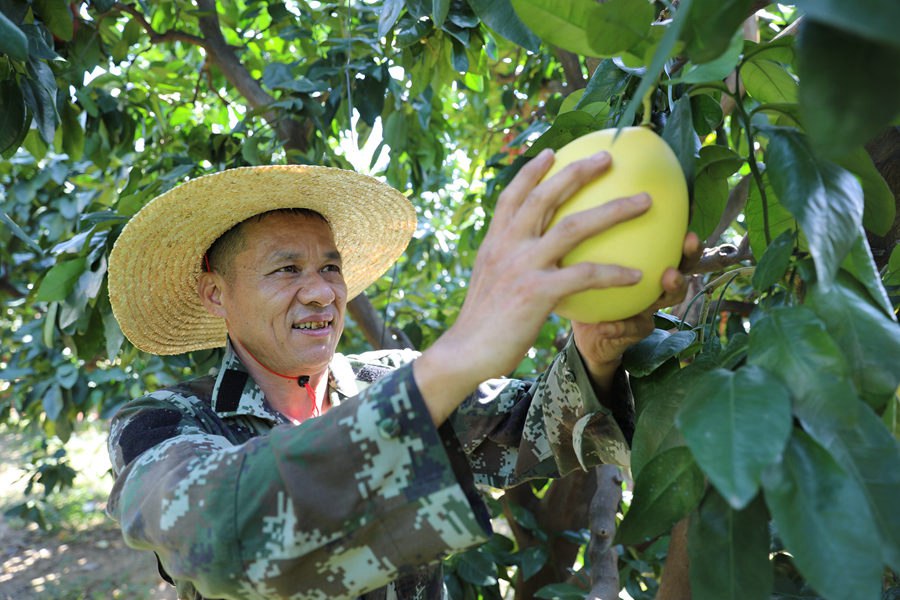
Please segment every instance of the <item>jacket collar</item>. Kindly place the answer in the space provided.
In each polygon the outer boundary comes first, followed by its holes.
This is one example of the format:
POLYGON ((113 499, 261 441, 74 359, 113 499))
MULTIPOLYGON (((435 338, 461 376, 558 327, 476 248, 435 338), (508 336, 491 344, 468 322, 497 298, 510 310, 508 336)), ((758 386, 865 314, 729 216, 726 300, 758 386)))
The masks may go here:
MULTIPOLYGON (((249 373, 246 367, 236 353, 229 338, 226 345, 225 352, 215 382, 212 394, 212 408, 220 417, 252 416, 277 423, 287 422, 282 415, 270 407, 263 392, 249 373)), ((329 395, 332 407, 338 405, 343 400, 355 395, 359 392, 355 374, 349 361, 342 354, 335 354, 329 366, 329 395)))

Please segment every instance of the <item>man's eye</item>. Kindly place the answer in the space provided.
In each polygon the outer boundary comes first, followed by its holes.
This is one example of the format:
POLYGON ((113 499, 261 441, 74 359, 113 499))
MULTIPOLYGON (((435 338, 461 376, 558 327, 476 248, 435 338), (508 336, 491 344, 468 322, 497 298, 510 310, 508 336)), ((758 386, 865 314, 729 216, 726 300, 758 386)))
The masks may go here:
POLYGON ((297 268, 295 266, 291 265, 287 265, 278 269, 277 272, 283 272, 292 273, 297 272, 297 268))
POLYGON ((341 265, 332 264, 330 265, 326 265, 323 269, 323 271, 329 272, 340 273, 342 272, 341 265))

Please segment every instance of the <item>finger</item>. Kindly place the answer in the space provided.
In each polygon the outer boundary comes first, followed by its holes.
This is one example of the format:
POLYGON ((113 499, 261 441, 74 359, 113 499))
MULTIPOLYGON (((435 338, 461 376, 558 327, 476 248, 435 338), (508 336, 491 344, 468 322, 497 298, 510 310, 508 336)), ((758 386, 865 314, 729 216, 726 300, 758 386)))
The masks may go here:
POLYGON ((652 333, 654 329, 654 325, 652 317, 652 312, 646 311, 628 319, 601 323, 596 324, 596 333, 610 339, 614 338, 628 341, 643 339, 652 333))
POLYGON ((691 273, 699 262, 702 255, 702 244, 696 233, 690 231, 685 237, 683 248, 683 255, 678 269, 683 273, 691 273))
POLYGON ((600 152, 584 159, 573 162, 551 177, 543 181, 528 195, 523 204, 518 218, 522 219, 521 223, 526 227, 530 227, 535 235, 543 233, 558 207, 586 185, 608 170, 611 163, 611 156, 606 152, 600 152))
POLYGON ((616 265, 609 265, 586 262, 582 262, 562 268, 546 271, 546 276, 542 282, 542 286, 553 293, 557 302, 566 296, 591 289, 630 286, 639 282, 643 276, 640 271, 616 265))
POLYGON ((547 264, 555 264, 574 248, 583 241, 608 229, 619 223, 632 219, 646 212, 651 206, 650 196, 645 193, 615 200, 600 206, 567 216, 556 224, 542 236, 539 250, 547 264))
POLYGON ((524 165, 500 195, 494 213, 494 220, 499 216, 509 216, 517 211, 528 195, 540 182, 554 162, 554 152, 548 148, 542 151, 524 165))

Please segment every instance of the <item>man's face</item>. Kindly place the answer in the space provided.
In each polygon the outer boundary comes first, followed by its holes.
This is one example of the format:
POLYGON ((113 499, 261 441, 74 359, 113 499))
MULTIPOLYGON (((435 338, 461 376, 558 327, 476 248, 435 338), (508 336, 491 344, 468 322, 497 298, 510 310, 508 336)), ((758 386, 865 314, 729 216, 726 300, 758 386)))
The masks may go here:
POLYGON ((317 374, 325 369, 333 356, 342 331, 347 298, 347 291, 341 269, 341 258, 336 248, 329 225, 316 217, 274 212, 258 221, 252 220, 243 224, 241 250, 236 254, 226 276, 221 277, 221 305, 230 335, 246 348, 266 367, 284 375, 296 376, 317 374))

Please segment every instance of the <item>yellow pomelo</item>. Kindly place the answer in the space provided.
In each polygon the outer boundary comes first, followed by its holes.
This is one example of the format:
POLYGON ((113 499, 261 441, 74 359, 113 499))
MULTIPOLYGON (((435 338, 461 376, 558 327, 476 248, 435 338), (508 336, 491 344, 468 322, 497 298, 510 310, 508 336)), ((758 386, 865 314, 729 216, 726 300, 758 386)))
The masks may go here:
POLYGON ((664 140, 645 127, 623 128, 617 138, 615 128, 594 132, 574 140, 557 151, 555 163, 544 179, 559 171, 572 162, 604 150, 610 153, 613 163, 608 171, 583 188, 560 207, 549 224, 548 229, 566 216, 621 198, 645 192, 651 195, 652 206, 646 213, 634 219, 617 225, 583 242, 565 256, 561 262, 564 266, 587 261, 604 264, 614 264, 641 270, 643 274, 641 281, 633 286, 584 291, 564 298, 554 310, 557 314, 570 319, 590 323, 628 318, 650 307, 662 293, 661 278, 666 268, 679 266, 688 220, 688 193, 685 178, 677 157, 664 140))

